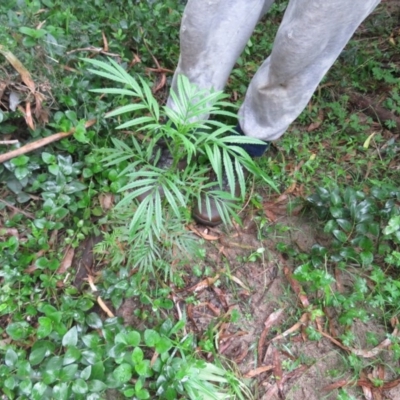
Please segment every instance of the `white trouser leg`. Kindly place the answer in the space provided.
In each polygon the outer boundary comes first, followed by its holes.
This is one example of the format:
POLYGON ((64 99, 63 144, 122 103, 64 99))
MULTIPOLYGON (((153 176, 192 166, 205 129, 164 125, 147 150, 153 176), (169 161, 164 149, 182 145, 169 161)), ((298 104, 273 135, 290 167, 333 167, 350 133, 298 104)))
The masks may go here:
MULTIPOLYGON (((268 141, 279 138, 305 107, 322 78, 334 62, 359 25, 374 9, 381 0, 290 0, 281 25, 278 31, 271 54, 261 66, 251 81, 243 104, 239 111, 240 124, 246 135, 268 141)), ((171 88, 176 91, 177 75, 182 74, 201 89, 209 89, 222 90, 237 59, 243 50, 259 19, 270 6, 274 0, 189 0, 182 19, 181 30, 181 54, 171 88)), ((169 97, 167 105, 174 108, 173 101, 169 97)))
MULTIPOLYGON (((182 19, 180 33, 180 47, 181 53, 178 65, 173 78, 172 88, 176 93, 177 87, 177 75, 184 74, 190 81, 201 89, 209 89, 222 90, 226 83, 235 63, 245 47, 260 17, 267 11, 273 0, 188 0, 182 19)), ((174 108, 173 102, 169 97, 167 104, 170 108, 174 108)))
POLYGON ((244 102, 239 112, 240 124, 246 135, 268 141, 279 138, 302 111, 306 106, 319 83, 341 52, 346 44, 362 21, 370 14, 381 0, 291 0, 286 11, 276 37, 271 55, 266 59, 253 78, 248 89, 244 102))

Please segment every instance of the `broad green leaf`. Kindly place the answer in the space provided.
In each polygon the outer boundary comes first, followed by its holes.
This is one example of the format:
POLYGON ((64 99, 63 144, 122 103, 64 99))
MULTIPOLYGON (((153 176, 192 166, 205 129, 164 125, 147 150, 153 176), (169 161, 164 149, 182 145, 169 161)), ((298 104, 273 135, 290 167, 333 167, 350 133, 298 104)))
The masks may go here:
POLYGON ((80 359, 81 355, 81 352, 77 347, 73 346, 69 346, 64 354, 63 365, 67 365, 72 363, 80 359))
POLYGON ((88 387, 90 392, 94 392, 96 393, 101 392, 107 389, 107 385, 103 382, 99 380, 90 380, 92 381, 88 381, 88 387))
POLYGON ((132 377, 132 368, 130 364, 126 363, 123 363, 117 367, 113 372, 113 375, 116 380, 121 383, 125 383, 129 381, 132 377))
POLYGON ((34 366, 40 364, 43 360, 46 357, 53 353, 55 349, 55 345, 53 342, 47 341, 37 341, 32 347, 31 354, 30 352, 29 358, 29 362, 34 366))
POLYGON ((374 259, 374 256, 372 252, 368 251, 362 251, 360 254, 361 259, 363 266, 370 266, 374 259))
POLYGON ((347 235, 342 231, 337 229, 334 229, 332 233, 339 241, 343 243, 347 241, 348 239, 347 235))
POLYGON ((136 364, 140 363, 143 359, 144 358, 144 354, 141 348, 136 346, 132 353, 131 358, 133 363, 136 364))
POLYGON ((33 400, 43 400, 42 397, 46 391, 48 387, 47 385, 42 382, 38 382, 33 386, 31 395, 33 400))
POLYGON ((80 374, 80 378, 86 381, 88 380, 91 375, 92 366, 90 365, 88 366, 82 370, 80 374))
POLYGON ((122 343, 131 346, 135 347, 139 345, 140 343, 140 333, 136 331, 126 331, 118 333, 115 337, 115 343, 122 343))
POLYGON ((159 342, 161 338, 158 332, 154 330, 150 329, 146 329, 144 333, 144 336, 145 344, 150 347, 154 347, 156 343, 158 343, 159 342))
POLYGON ((79 378, 73 382, 72 387, 72 392, 76 393, 77 394, 86 394, 88 390, 88 386, 86 382, 83 379, 79 378))
POLYGON ((78 335, 76 326, 74 326, 65 334, 62 340, 62 344, 64 347, 71 346, 76 346, 78 341, 78 335))
POLYGON ((86 321, 89 326, 94 329, 98 329, 102 328, 102 321, 98 315, 96 313, 92 312, 86 317, 86 321))
POLYGON ((11 323, 6 327, 6 331, 9 336, 14 340, 21 340, 25 338, 29 335, 29 325, 27 322, 23 321, 21 322, 17 322, 11 323))
POLYGON ((139 363, 135 365, 135 371, 141 376, 145 376, 149 373, 150 367, 150 361, 148 360, 144 360, 139 363))
POLYGON ((78 370, 78 364, 71 364, 61 369, 59 376, 60 381, 63 382, 67 382, 67 383, 73 380, 75 377, 78 370))
POLYGON ((39 339, 45 338, 45 337, 49 336, 53 329, 53 323, 51 319, 47 317, 39 317, 38 321, 39 325, 37 332, 37 335, 39 339))
POLYGON ((67 400, 69 397, 69 384, 67 383, 59 383, 53 387, 53 395, 55 399, 60 400, 67 400))
POLYGON ((12 348, 8 348, 5 355, 5 359, 4 360, 6 365, 10 367, 14 367, 18 359, 18 355, 17 354, 12 348))
POLYGON ((161 354, 168 351, 173 347, 172 343, 169 339, 165 337, 161 337, 161 339, 156 343, 155 348, 158 353, 161 354))
POLYGON ((353 224, 349 221, 345 219, 337 219, 336 221, 341 228, 346 232, 351 232, 352 228, 353 228, 353 224))

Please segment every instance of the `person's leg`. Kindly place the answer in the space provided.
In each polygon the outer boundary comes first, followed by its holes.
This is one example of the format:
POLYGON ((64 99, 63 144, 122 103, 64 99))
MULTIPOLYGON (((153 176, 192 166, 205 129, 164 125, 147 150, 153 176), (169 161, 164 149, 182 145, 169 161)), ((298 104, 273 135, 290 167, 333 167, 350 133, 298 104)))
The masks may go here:
MULTIPOLYGON (((180 33, 180 47, 181 53, 178 65, 175 72, 172 84, 172 90, 177 91, 177 78, 179 74, 185 75, 189 81, 200 89, 207 89, 222 90, 225 85, 234 65, 247 43, 259 19, 269 8, 274 0, 188 0, 182 19, 180 33)), ((170 97, 167 102, 168 107, 174 108, 173 102, 170 97)))
POLYGON ((248 89, 244 102, 239 111, 240 126, 246 135, 268 141, 279 138, 304 109, 321 80, 337 58, 359 25, 373 10, 381 0, 291 0, 288 6, 274 42, 272 53, 261 66, 252 80, 248 89))

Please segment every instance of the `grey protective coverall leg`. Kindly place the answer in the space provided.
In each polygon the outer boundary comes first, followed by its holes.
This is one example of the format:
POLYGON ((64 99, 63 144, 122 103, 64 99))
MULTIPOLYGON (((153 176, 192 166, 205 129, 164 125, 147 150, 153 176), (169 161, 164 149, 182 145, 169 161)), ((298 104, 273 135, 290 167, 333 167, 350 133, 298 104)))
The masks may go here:
MULTIPOLYGON (((381 0, 290 0, 274 42, 272 52, 259 69, 251 81, 243 103, 239 111, 239 122, 246 135, 268 141, 279 138, 304 109, 321 80, 337 58, 359 25, 374 9, 381 0)), ((182 74, 201 89, 223 90, 234 65, 247 43, 258 21, 272 4, 274 0, 189 0, 185 9, 181 25, 181 54, 172 85, 176 91, 176 75, 182 74)), ((173 108, 173 103, 170 98, 167 104, 173 108)))

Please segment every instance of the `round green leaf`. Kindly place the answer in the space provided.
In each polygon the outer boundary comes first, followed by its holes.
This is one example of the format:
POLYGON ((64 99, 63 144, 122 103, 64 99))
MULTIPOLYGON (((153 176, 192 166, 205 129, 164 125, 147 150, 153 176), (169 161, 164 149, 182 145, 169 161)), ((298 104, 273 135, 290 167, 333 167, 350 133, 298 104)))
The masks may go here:
POLYGON ((117 381, 121 383, 125 383, 129 381, 131 379, 132 375, 132 368, 130 364, 124 363, 120 365, 114 370, 113 375, 117 381))
POLYGON ((76 373, 78 369, 78 364, 70 364, 65 367, 60 371, 59 378, 61 382, 69 382, 74 379, 76 373))
POLYGON ((144 333, 144 336, 145 344, 150 347, 154 347, 156 343, 160 340, 160 336, 159 333, 151 329, 146 329, 144 333))
POLYGON ((18 180, 22 180, 28 176, 30 172, 28 168, 24 166, 22 167, 16 167, 14 172, 15 176, 18 180))
POLYGON ((360 255, 363 266, 368 266, 373 262, 374 256, 372 252, 368 251, 364 251, 360 253, 360 255))
POLYGON ((160 354, 162 354, 165 352, 166 352, 172 348, 172 343, 168 338, 164 337, 162 337, 158 343, 155 346, 156 351, 160 354))
POLYGON ((29 333, 29 325, 27 322, 23 321, 21 322, 17 322, 11 323, 7 326, 6 331, 9 336, 14 340, 19 340, 23 339, 27 337, 29 333))

